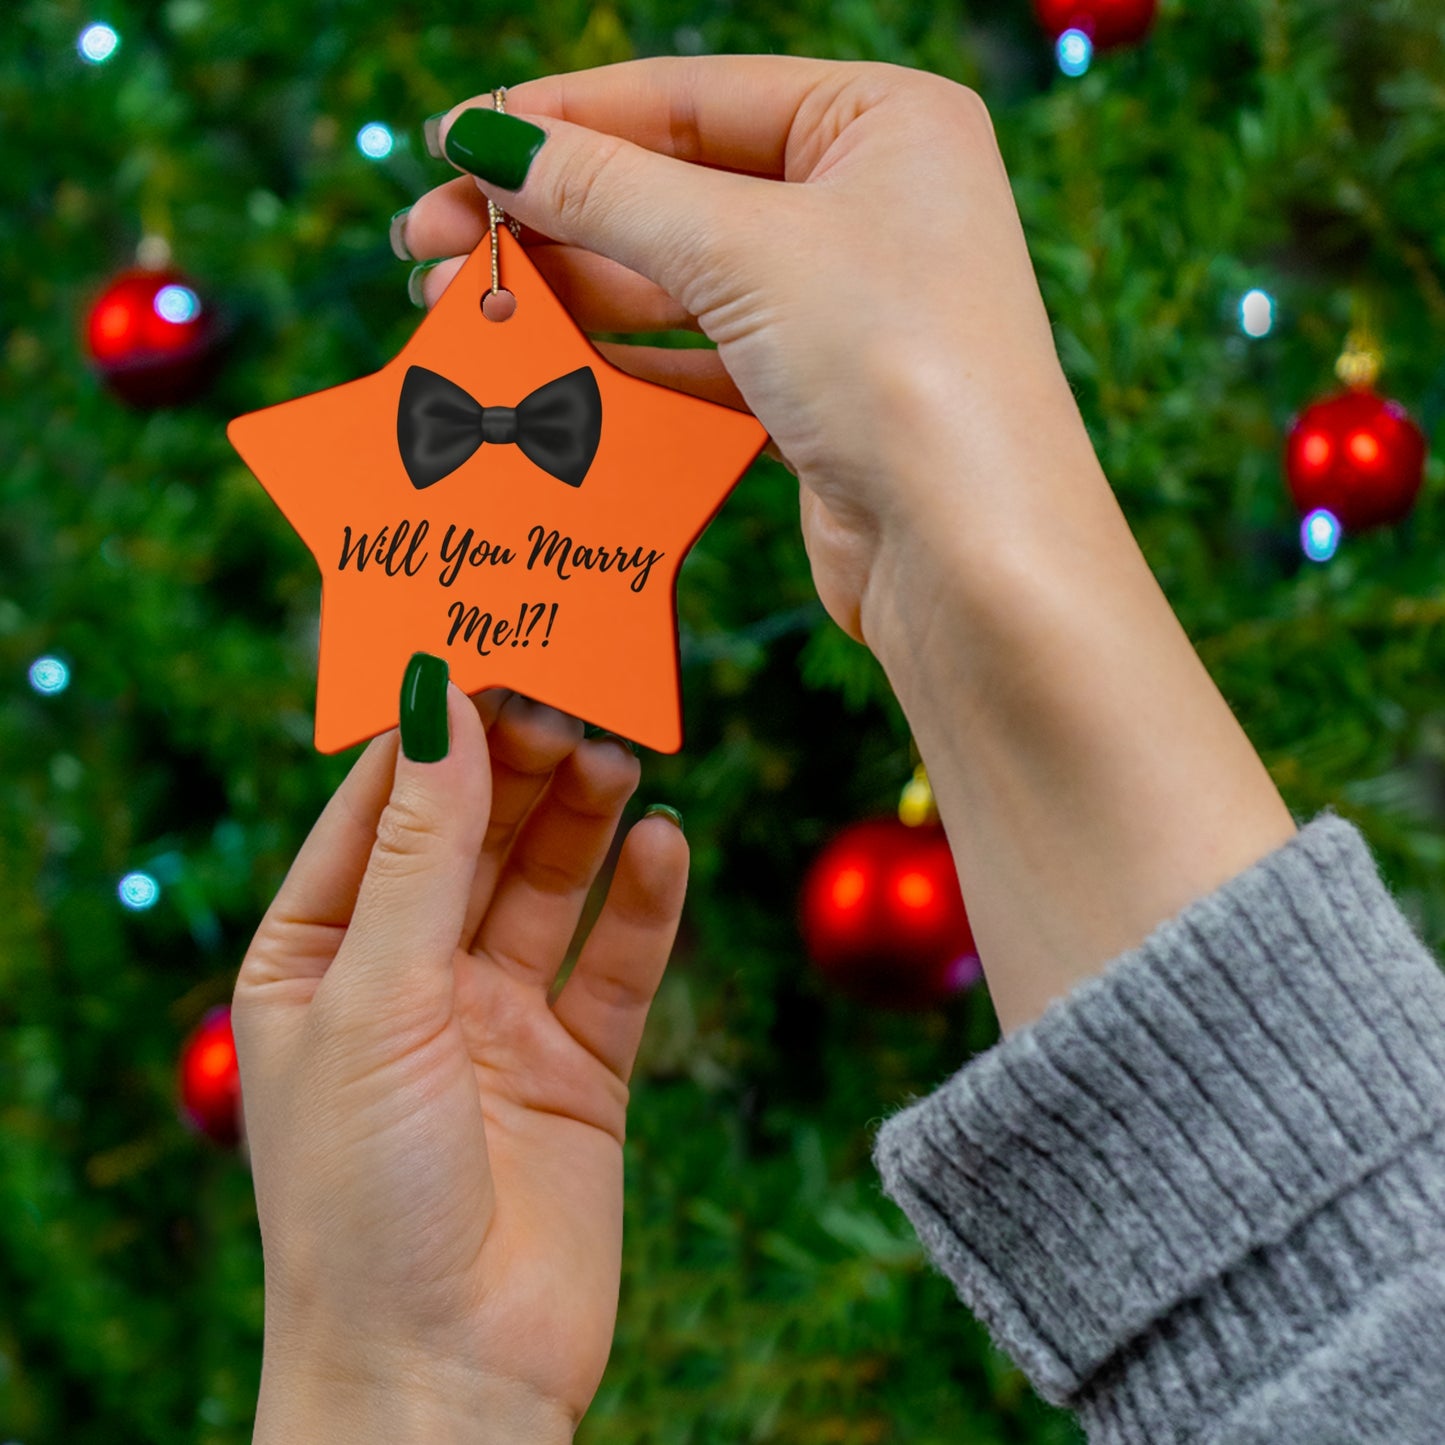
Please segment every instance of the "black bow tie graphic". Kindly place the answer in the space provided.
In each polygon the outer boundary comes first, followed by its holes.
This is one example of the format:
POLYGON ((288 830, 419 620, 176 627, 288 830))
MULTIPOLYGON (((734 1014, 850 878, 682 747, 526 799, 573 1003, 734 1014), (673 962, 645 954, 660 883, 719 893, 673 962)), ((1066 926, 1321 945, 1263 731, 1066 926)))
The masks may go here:
POLYGON ((537 388, 514 407, 481 405, 462 388, 434 371, 412 365, 406 373, 398 402, 397 433, 400 456, 414 487, 421 490, 443 479, 472 456, 483 443, 515 443, 533 463, 572 487, 580 486, 594 458, 599 443, 602 414, 600 391, 591 367, 582 367, 537 388))

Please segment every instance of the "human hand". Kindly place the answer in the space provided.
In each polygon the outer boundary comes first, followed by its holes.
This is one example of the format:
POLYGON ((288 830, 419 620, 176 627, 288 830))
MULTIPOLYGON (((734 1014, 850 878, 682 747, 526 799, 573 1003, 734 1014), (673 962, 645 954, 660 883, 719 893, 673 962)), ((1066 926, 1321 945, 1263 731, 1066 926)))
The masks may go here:
MULTIPOLYGON (((467 174, 420 197, 395 230, 413 258, 453 257, 423 274, 423 296, 432 304, 486 232, 488 196, 521 223, 530 256, 585 331, 701 330, 717 350, 598 344, 621 370, 754 412, 769 430, 773 448, 800 478, 803 532, 820 598, 851 636, 864 638, 869 591, 889 591, 939 535, 983 527, 989 512, 1002 514, 1039 475, 1066 476, 1073 460, 1097 472, 1092 450, 1060 364, 988 113, 976 93, 927 71, 769 55, 645 59, 521 83, 507 90, 507 117, 538 124, 547 134, 517 190, 467 174)), ((495 174, 495 145, 461 115, 493 104, 489 94, 465 101, 442 117, 436 133, 452 162, 495 174)))
POLYGON ((619 740, 581 740, 581 723, 523 698, 492 691, 472 703, 441 672, 432 696, 450 728, 450 751, 434 763, 407 759, 390 732, 370 744, 320 817, 258 930, 237 978, 232 1014, 265 1261, 266 1347, 255 1439, 567 1440, 595 1394, 611 1347, 619 1292, 627 1078, 680 919, 688 852, 679 827, 649 816, 627 834, 603 909, 555 1003, 548 997, 640 767, 619 740))
MULTIPOLYGON (((964 883, 971 923, 1003 1027, 1018 1026, 1173 913, 1287 838, 1294 825, 1259 759, 1197 658, 1138 547, 1096 457, 1058 356, 990 119, 978 95, 937 75, 898 67, 771 55, 646 59, 527 82, 508 89, 506 118, 491 117, 489 94, 461 102, 432 127, 465 175, 422 196, 399 229, 413 257, 456 257, 485 240, 487 196, 524 225, 523 244, 583 329, 620 333, 695 326, 718 344, 716 351, 601 345, 611 362, 642 377, 753 410, 801 481, 802 529, 819 595, 835 621, 877 653, 921 750, 964 883), (495 138, 518 116, 546 132, 520 184, 517 166, 497 185, 495 138)), ((425 298, 434 302, 459 262, 425 272, 425 298)))

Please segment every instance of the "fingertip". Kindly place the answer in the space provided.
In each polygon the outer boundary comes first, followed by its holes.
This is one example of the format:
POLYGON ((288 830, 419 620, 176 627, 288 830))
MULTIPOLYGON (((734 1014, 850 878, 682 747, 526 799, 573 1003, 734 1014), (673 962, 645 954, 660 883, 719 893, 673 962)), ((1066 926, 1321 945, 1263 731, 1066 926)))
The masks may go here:
POLYGON ((414 267, 408 277, 407 284, 408 297, 417 308, 430 309, 438 302, 450 283, 465 263, 468 257, 462 256, 424 262, 414 267))
POLYGON ((473 97, 458 103, 446 110, 427 117, 423 122, 423 136, 427 151, 435 159, 450 162, 445 150, 446 137, 457 116, 476 103, 479 97, 473 97))
POLYGON ((679 822, 662 812, 650 810, 632 827, 624 845, 624 856, 650 891, 662 894, 677 891, 677 907, 681 907, 681 892, 685 885, 690 863, 690 846, 679 822))
POLYGON ((685 831, 681 813, 675 808, 669 805, 660 803, 653 803, 645 811, 645 817, 661 816, 665 818, 670 822, 680 831, 685 831))
POLYGON ((479 712, 469 696, 453 681, 449 680, 447 691, 448 720, 453 749, 462 748, 479 753, 484 761, 488 754, 488 744, 485 725, 479 712))
POLYGON ((503 687, 493 687, 472 695, 472 701, 485 729, 490 730, 496 723, 502 708, 513 694, 511 690, 503 687))
POLYGON ((565 746, 565 752, 574 748, 583 738, 584 726, 580 719, 549 705, 514 691, 499 710, 498 721, 509 729, 526 738, 533 747, 542 748, 565 746))
POLYGON ((396 755, 396 769, 393 793, 408 779, 415 779, 428 793, 443 792, 469 807, 478 801, 473 795, 490 787, 489 755, 485 727, 470 697, 449 676, 445 686, 445 736, 441 735, 442 710, 420 698, 408 714, 404 708, 401 743, 396 755))
POLYGON ((442 125, 447 119, 449 112, 444 111, 427 116, 422 123, 422 129, 424 148, 432 158, 440 160, 444 159, 442 148, 442 125))
POLYGON ((580 739, 568 758, 561 763, 553 785, 565 800, 590 811, 598 809, 613 812, 614 828, 627 804, 636 791, 641 779, 641 762, 618 740, 594 737, 580 739))

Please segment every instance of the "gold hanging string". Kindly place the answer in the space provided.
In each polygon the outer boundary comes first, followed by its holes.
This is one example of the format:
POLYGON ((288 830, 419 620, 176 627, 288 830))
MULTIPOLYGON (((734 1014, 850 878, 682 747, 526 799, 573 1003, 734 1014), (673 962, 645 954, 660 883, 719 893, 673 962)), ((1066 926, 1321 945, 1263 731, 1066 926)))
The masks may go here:
POLYGON ((171 263, 173 230, 169 200, 173 168, 167 166, 153 168, 144 187, 140 209, 141 233, 136 252, 136 264, 146 270, 162 270, 171 263))
POLYGON ((1344 348, 1335 365, 1336 374, 1340 381, 1350 388, 1369 388, 1374 385, 1383 364, 1383 353, 1375 331, 1372 309, 1368 300, 1358 291, 1352 301, 1352 325, 1345 342, 1344 348))
POLYGON ((920 762, 915 769, 912 777, 902 790, 898 807, 899 820, 909 826, 921 826, 938 822, 939 815, 925 766, 920 762))
MULTIPOLYGON (((497 230, 499 222, 505 222, 514 237, 520 240, 520 223, 507 215, 488 197, 489 238, 491 247, 491 283, 490 294, 494 295, 500 292, 499 250, 497 230)), ((505 114, 505 99, 506 87, 497 87, 492 91, 493 109, 499 113, 505 114)))

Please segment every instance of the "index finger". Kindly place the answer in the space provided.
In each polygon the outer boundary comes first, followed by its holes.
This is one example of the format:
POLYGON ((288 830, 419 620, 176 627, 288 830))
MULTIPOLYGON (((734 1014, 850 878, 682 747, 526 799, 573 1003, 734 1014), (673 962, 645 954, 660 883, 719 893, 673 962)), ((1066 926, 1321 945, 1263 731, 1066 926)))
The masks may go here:
MULTIPOLYGON (((799 162, 798 147, 813 121, 824 115, 833 96, 859 73, 859 65, 811 58, 774 55, 725 55, 689 57, 649 57, 534 79, 506 88, 507 112, 555 118, 628 140, 646 149, 680 159, 767 178, 798 179, 806 172, 799 162)), ((489 97, 478 97, 455 109, 487 101, 489 97)))

